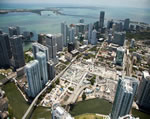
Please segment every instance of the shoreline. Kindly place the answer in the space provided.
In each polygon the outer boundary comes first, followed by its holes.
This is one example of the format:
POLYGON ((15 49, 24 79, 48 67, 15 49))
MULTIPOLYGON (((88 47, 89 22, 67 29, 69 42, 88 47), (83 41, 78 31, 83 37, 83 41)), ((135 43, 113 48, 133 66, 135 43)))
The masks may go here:
MULTIPOLYGON (((50 8, 36 9, 0 9, 0 14, 16 13, 18 12, 19 13, 20 12, 25 13, 23 12, 28 12, 37 14, 41 15, 41 12, 44 11, 50 11, 58 15, 71 16, 75 16, 84 17, 83 15, 79 15, 67 14, 61 12, 61 9, 67 8, 65 7, 48 7, 50 8)), ((148 23, 137 21, 131 21, 130 20, 131 24, 139 25, 143 25, 150 26, 150 24, 148 23)), ((75 8, 90 9, 93 7, 90 8, 89 6, 89 8, 85 7, 69 7, 70 9, 75 8)), ((123 20, 119 19, 115 21, 124 22, 124 20, 123 20)), ((88 16, 84 16, 86 17, 88 16)))

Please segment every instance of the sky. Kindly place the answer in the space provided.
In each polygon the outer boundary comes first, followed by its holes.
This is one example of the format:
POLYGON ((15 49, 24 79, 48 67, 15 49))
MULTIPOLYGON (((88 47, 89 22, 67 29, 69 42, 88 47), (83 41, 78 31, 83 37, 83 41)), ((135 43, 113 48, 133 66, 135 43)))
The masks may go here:
POLYGON ((150 0, 0 0, 0 3, 22 3, 29 4, 33 3, 37 4, 40 3, 46 4, 47 3, 62 4, 68 4, 81 5, 96 6, 112 6, 127 7, 143 8, 150 8, 150 0))

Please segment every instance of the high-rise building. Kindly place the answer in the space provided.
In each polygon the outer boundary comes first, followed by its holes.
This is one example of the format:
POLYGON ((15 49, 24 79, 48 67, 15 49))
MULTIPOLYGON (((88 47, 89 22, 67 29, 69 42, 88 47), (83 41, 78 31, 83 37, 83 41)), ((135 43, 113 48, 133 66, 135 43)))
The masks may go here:
POLYGON ((11 38, 13 35, 20 35, 20 29, 17 25, 17 27, 9 27, 9 34, 11 38))
POLYGON ((130 19, 125 19, 124 22, 124 29, 125 31, 129 30, 130 19))
POLYGON ((37 52, 39 53, 36 53, 36 57, 39 62, 40 67, 41 79, 43 86, 45 86, 45 84, 46 84, 48 80, 48 76, 47 65, 46 57, 45 53, 41 52, 37 52))
POLYGON ((142 79, 140 80, 139 91, 138 89, 137 103, 140 107, 141 108, 145 109, 150 110, 150 73, 149 75, 148 71, 143 71, 142 79))
POLYGON ((75 48, 75 44, 71 43, 68 43, 68 52, 70 52, 74 50, 75 48))
POLYGON ((29 97, 33 97, 34 98, 42 89, 42 84, 41 80, 40 67, 39 62, 36 60, 32 60, 34 61, 30 61, 25 67, 25 70, 28 83, 29 92, 28 96, 29 94, 29 97))
POLYGON ((134 78, 135 77, 131 77, 125 76, 124 79, 129 81, 130 83, 131 81, 131 85, 133 89, 133 93, 136 95, 137 95, 137 91, 139 84, 139 83, 138 79, 134 78))
POLYGON ((105 13, 106 12, 102 11, 100 13, 100 17, 99 21, 100 19, 99 23, 99 27, 102 28, 104 27, 104 21, 105 13))
POLYGON ((54 36, 50 34, 47 34, 46 37, 46 46, 48 47, 49 51, 49 56, 50 60, 51 60, 55 63, 57 63, 57 57, 56 59, 57 49, 57 45, 56 40, 54 36))
POLYGON ((52 119, 73 119, 75 118, 71 117, 71 115, 62 107, 58 104, 54 104, 52 108, 52 113, 51 111, 52 115, 52 119))
POLYGON ((131 86, 133 86, 131 81, 129 80, 123 79, 119 79, 117 88, 115 97, 112 109, 111 118, 112 119, 118 119, 118 117, 124 116, 128 114, 129 114, 130 110, 132 106, 133 101, 135 94, 134 88, 131 86))
POLYGON ((114 20, 109 20, 107 23, 107 29, 113 28, 112 27, 114 22, 112 21, 114 20))
POLYGON ((63 36, 62 37, 64 46, 67 46, 67 27, 66 22, 62 22, 64 23, 61 23, 61 33, 63 36))
POLYGON ((4 41, 5 40, 8 53, 9 59, 13 58, 12 57, 12 53, 11 48, 10 40, 7 33, 4 33, 0 34, 3 39, 4 37, 4 41))
POLYGON ((57 51, 63 51, 63 38, 61 33, 57 34, 54 35, 54 36, 56 40, 57 44, 57 51))
POLYGON ((112 34, 108 34, 108 41, 109 43, 112 42, 112 34))
POLYGON ((130 47, 133 48, 135 44, 135 39, 131 39, 131 42, 130 47))
POLYGON ((79 23, 77 24, 76 25, 76 35, 83 34, 85 33, 85 24, 83 23, 79 23))
POLYGON ((93 26, 92 23, 90 23, 88 29, 88 43, 91 43, 92 35, 93 26))
POLYGON ((48 75, 48 79, 51 80, 53 80, 55 76, 55 66, 54 62, 50 60, 51 61, 47 62, 48 75))
POLYGON ((79 21, 79 23, 84 23, 84 19, 81 18, 79 21))
POLYGON ((118 49, 117 47, 116 58, 116 63, 117 65, 121 65, 122 67, 123 63, 124 54, 125 50, 122 48, 124 47, 119 47, 118 49))
POLYGON ((45 34, 38 34, 38 43, 43 44, 41 45, 46 45, 45 36, 45 34))
POLYGON ((75 28, 73 27, 71 27, 69 31, 69 43, 75 43, 75 28))
MULTIPOLYGON (((9 67, 10 65, 9 54, 9 50, 11 49, 8 49, 7 42, 10 42, 6 40, 9 40, 7 36, 9 35, 3 33, 1 34, 0 35, 0 67, 9 67)), ((10 44, 9 45, 10 47, 10 44)))
POLYGON ((16 36, 17 35, 13 35, 10 39, 11 46, 12 50, 13 61, 12 65, 13 65, 15 69, 18 68, 19 68, 25 65, 24 55, 23 48, 22 39, 22 35, 16 36))
POLYGON ((46 61, 49 61, 49 51, 47 47, 38 43, 32 43, 32 48, 34 57, 36 60, 36 55, 38 52, 42 52, 45 53, 46 57, 46 61))
POLYGON ((97 43, 97 31, 94 29, 92 32, 92 36, 91 43, 92 45, 96 45, 97 43))
POLYGON ((113 37, 112 43, 117 44, 121 46, 125 45, 124 44, 125 38, 126 33, 124 32, 115 32, 114 35, 114 39, 113 37))

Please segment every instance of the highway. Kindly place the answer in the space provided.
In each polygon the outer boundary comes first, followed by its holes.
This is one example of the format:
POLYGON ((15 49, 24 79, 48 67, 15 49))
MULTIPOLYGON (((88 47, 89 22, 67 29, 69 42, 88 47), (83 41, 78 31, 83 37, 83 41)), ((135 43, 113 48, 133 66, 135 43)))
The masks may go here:
POLYGON ((59 78, 65 73, 65 72, 72 64, 76 59, 77 55, 76 57, 74 57, 69 65, 60 73, 51 81, 49 81, 46 87, 36 96, 30 105, 26 112, 22 118, 22 119, 26 119, 26 118, 32 109, 33 107, 36 103, 38 99, 41 95, 44 91, 45 92, 48 87, 59 78))
POLYGON ((80 93, 84 89, 84 87, 82 87, 82 90, 80 88, 81 88, 83 80, 85 79, 85 77, 87 75, 87 72, 85 72, 85 74, 82 77, 81 81, 79 82, 79 84, 78 84, 77 88, 74 91, 68 100, 66 104, 67 105, 71 103, 74 103, 76 100, 80 93), (79 90, 80 89, 80 90, 79 90))

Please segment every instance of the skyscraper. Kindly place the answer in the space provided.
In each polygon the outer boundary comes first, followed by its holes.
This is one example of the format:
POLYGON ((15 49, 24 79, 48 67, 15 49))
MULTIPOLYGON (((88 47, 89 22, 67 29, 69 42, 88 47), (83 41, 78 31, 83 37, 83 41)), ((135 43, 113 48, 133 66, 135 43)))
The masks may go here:
POLYGON ((11 49, 8 49, 7 42, 7 40, 10 40, 6 38, 8 37, 6 37, 7 35, 3 33, 1 34, 0 35, 0 67, 9 67, 10 65, 9 54, 9 50, 11 49))
POLYGON ((124 52, 126 51, 122 48, 124 47, 119 47, 118 49, 117 47, 116 58, 116 64, 122 66, 123 64, 124 52))
POLYGON ((129 80, 123 79, 119 79, 117 88, 115 97, 112 109, 111 118, 112 119, 118 119, 119 115, 121 118, 121 116, 125 116, 125 115, 129 114, 130 110, 132 106, 133 101, 135 94, 135 92, 132 86, 132 82, 129 80))
POLYGON ((22 37, 20 34, 19 36, 13 35, 10 39, 11 46, 12 50, 13 61, 13 65, 15 68, 19 68, 25 65, 24 55, 22 41, 22 37))
POLYGON ((84 23, 84 19, 80 18, 79 23, 84 23))
POLYGON ((49 61, 49 51, 47 47, 38 43, 32 43, 32 48, 34 57, 36 60, 36 55, 38 52, 42 52, 45 53, 46 57, 46 61, 49 61))
POLYGON ((129 30, 130 19, 125 19, 124 22, 124 29, 125 31, 129 30))
POLYGON ((40 67, 41 79, 43 86, 47 83, 48 79, 48 75, 47 66, 46 56, 45 53, 41 52, 37 52, 39 53, 36 53, 36 57, 39 62, 40 67))
POLYGON ((67 27, 66 22, 62 22, 64 23, 61 23, 61 34, 64 36, 62 37, 64 46, 67 46, 67 27))
POLYGON ((104 22, 105 12, 103 11, 101 11, 100 14, 99 27, 102 28, 104 27, 104 22))
POLYGON ((138 92, 137 101, 137 102, 140 107, 140 108, 144 108, 145 109, 150 110, 150 73, 149 75, 148 71, 143 71, 142 79, 141 79, 138 92))
POLYGON ((55 63, 57 63, 56 52, 57 54, 57 45, 56 40, 54 36, 50 34, 47 34, 46 37, 46 46, 48 47, 49 51, 49 56, 50 60, 51 60, 55 63))
POLYGON ((38 43, 43 44, 41 45, 46 45, 45 36, 45 34, 38 34, 38 43))
POLYGON ((123 46, 124 45, 125 37, 126 32, 115 32, 114 35, 114 39, 113 37, 112 43, 117 44, 121 46, 123 46))
POLYGON ((17 25, 17 27, 9 27, 9 34, 11 38, 13 35, 20 35, 20 29, 17 25))
POLYGON ((61 33, 57 34, 54 35, 54 36, 56 40, 57 44, 57 51, 63 51, 63 37, 61 33))
POLYGON ((50 60, 51 61, 47 62, 48 75, 48 79, 50 80, 54 80, 53 79, 55 76, 55 66, 54 62, 50 60))
POLYGON ((91 43, 92 35, 93 26, 92 23, 90 23, 88 29, 88 43, 91 43))
POLYGON ((92 36, 91 43, 92 45, 96 45, 97 43, 97 31, 94 29, 92 32, 92 36))
POLYGON ((75 43, 75 28, 73 27, 71 27, 69 31, 69 43, 75 43))
POLYGON ((29 96, 31 97, 35 97, 42 89, 42 84, 41 80, 40 67, 39 62, 36 60, 32 60, 34 61, 30 61, 25 67, 25 70, 28 83, 29 91, 29 96))

